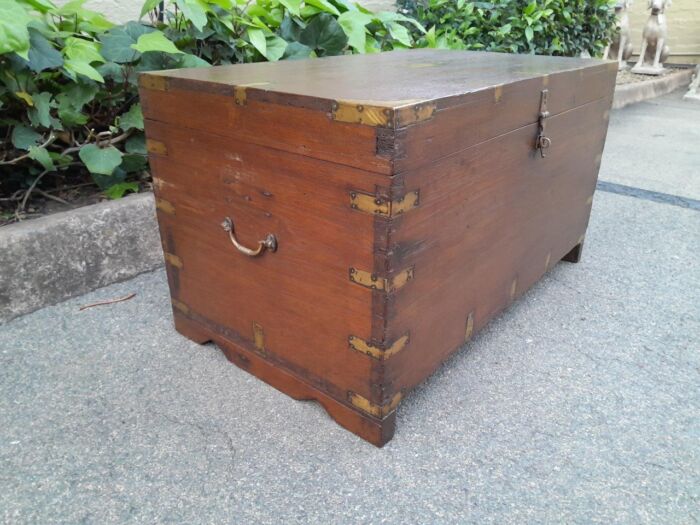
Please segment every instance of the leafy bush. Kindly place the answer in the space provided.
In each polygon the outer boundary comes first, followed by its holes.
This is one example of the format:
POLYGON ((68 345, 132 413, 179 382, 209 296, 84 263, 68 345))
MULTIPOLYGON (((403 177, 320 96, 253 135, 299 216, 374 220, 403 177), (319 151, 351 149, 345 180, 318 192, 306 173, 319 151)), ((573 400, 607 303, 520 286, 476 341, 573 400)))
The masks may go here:
POLYGON ((488 2, 457 0, 398 0, 400 12, 413 17, 430 29, 425 35, 414 34, 424 44, 429 44, 433 46, 515 53, 531 53, 551 55, 576 56, 586 51, 592 56, 599 56, 614 31, 615 19, 611 6, 615 0, 492 0, 488 2))
POLYGON ((78 170, 87 171, 108 196, 117 197, 139 188, 133 178, 147 168, 142 114, 137 91, 137 74, 142 71, 343 54, 372 52, 413 46, 409 25, 417 35, 424 31, 418 23, 400 14, 386 12, 374 13, 344 0, 233 0, 174 0, 160 17, 154 13, 158 0, 146 0, 140 17, 150 16, 150 25, 134 21, 115 26, 98 13, 82 8, 83 0, 74 0, 59 8, 49 0, 0 0, 0 132, 4 138, 0 150, 0 194, 21 200, 20 213, 30 193, 45 176, 78 170))

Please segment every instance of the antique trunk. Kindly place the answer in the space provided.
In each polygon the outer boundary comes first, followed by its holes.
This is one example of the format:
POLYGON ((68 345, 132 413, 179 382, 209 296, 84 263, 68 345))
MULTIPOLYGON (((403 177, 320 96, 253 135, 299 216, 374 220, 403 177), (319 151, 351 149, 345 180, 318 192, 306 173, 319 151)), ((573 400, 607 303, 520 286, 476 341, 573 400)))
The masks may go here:
POLYGON ((415 50, 380 54, 157 72, 140 76, 140 90, 176 330, 197 342, 216 341, 232 362, 296 399, 317 399, 339 424, 380 447, 394 434, 396 408, 402 398, 493 317, 523 293, 559 260, 579 261, 604 144, 617 68, 615 63, 581 59, 453 51, 415 50))

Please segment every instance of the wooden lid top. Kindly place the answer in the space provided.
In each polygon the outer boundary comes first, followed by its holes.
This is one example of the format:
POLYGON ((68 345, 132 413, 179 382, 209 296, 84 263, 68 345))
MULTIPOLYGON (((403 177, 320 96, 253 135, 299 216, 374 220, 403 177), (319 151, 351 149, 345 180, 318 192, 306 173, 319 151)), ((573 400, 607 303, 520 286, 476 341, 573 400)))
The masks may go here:
POLYGON ((286 61, 161 71, 148 74, 180 80, 184 83, 203 83, 216 86, 230 86, 243 87, 270 93, 283 94, 319 99, 363 102, 382 108, 398 108, 461 95, 523 80, 564 72, 609 65, 602 61, 590 59, 481 52, 420 49, 367 55, 348 55, 306 60, 286 61))

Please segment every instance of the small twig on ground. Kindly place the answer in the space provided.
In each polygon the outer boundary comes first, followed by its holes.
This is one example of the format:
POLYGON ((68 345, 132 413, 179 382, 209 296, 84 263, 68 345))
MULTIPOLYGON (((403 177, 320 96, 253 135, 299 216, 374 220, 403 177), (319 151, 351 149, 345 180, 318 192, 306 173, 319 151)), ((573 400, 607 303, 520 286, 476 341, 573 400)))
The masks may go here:
POLYGON ((38 175, 31 185, 26 191, 22 200, 17 210, 16 215, 25 211, 25 207, 28 199, 30 195, 36 186, 43 176, 50 172, 49 170, 45 170, 38 175))
POLYGON ((79 308, 79 311, 82 311, 88 308, 116 303, 125 301, 131 299, 136 296, 136 293, 131 293, 131 294, 118 298, 109 300, 101 301, 83 306, 79 308))
POLYGON ((70 203, 63 199, 56 196, 50 194, 36 187, 34 191, 46 198, 50 199, 65 205, 70 206, 70 203))

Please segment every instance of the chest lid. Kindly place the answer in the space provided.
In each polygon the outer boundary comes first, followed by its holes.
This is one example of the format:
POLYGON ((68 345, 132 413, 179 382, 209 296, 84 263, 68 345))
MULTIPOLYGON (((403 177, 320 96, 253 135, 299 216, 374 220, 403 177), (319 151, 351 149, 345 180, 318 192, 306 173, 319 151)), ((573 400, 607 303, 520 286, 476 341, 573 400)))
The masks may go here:
MULTIPOLYGON (((298 118, 316 112, 331 123, 348 125, 341 131, 349 136, 355 132, 374 141, 372 153, 381 158, 367 163, 356 154, 345 155, 340 150, 334 161, 389 174, 401 167, 394 157, 411 154, 396 146, 401 139, 397 132, 406 128, 419 127, 441 115, 444 126, 452 126, 455 132, 477 132, 482 140, 539 121, 544 90, 548 115, 554 115, 604 97, 611 97, 616 73, 615 62, 575 58, 478 52, 421 49, 366 55, 351 55, 294 61, 285 61, 151 72, 140 77, 145 117, 162 120, 153 91, 185 91, 226 97, 240 108, 254 103, 267 105, 265 116, 270 127, 276 127, 276 108, 280 119, 289 119, 283 113, 290 108, 301 108, 308 111, 296 114, 298 118)), ((328 161, 330 154, 320 142, 296 151, 328 161)), ((294 126, 303 127, 306 122, 295 122, 294 126)), ((328 148, 338 146, 329 139, 328 148)), ((450 154, 441 147, 440 155, 450 154)), ((194 125, 191 118, 184 125, 194 125)), ((259 141, 250 135, 246 140, 259 141)))

